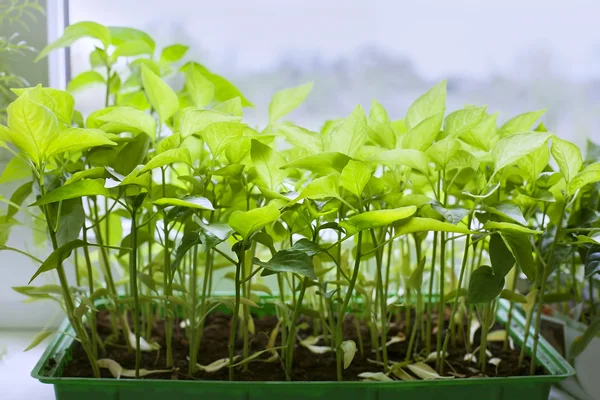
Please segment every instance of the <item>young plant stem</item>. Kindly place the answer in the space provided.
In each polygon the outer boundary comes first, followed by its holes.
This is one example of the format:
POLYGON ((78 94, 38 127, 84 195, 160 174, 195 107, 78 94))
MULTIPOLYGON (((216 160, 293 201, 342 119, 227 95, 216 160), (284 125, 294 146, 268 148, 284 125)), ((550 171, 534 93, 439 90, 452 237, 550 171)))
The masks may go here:
MULTIPOLYGON (((197 293, 198 251, 198 245, 193 246, 190 282, 191 308, 190 315, 190 324, 189 328, 191 340, 189 348, 190 351, 189 358, 188 374, 193 375, 196 371, 197 358, 196 343, 199 339, 198 331, 196 327, 197 323, 197 315, 196 315, 198 299, 197 293)), ((206 281, 206 276, 204 280, 206 281)))
POLYGON ((302 281, 300 290, 296 304, 294 310, 292 318, 290 321, 290 326, 287 341, 286 349, 287 355, 285 360, 286 372, 286 379, 289 380, 291 379, 291 373, 294 349, 295 348, 296 330, 296 323, 300 313, 301 306, 309 280, 307 276, 302 281))
MULTIPOLYGON (((236 264, 235 283, 235 299, 229 341, 229 365, 233 365, 234 361, 234 353, 237 325, 238 325, 240 305, 241 277, 241 272, 245 266, 245 249, 244 243, 241 243, 241 249, 243 250, 238 251, 238 263, 236 264)), ((229 380, 233 382, 234 376, 234 371, 233 367, 229 367, 229 380)))
MULTIPOLYGON (((406 355, 405 361, 408 362, 412 359, 412 355, 414 350, 417 333, 419 325, 416 319, 413 325, 412 330, 410 337, 406 355)), ((421 314, 422 310, 422 294, 420 289, 417 289, 417 293, 416 314, 417 318, 421 314)))
MULTIPOLYGON (((439 290, 438 313, 436 340, 436 355, 437 353, 436 364, 437 370, 440 371, 441 369, 440 363, 442 359, 441 355, 442 341, 442 334, 444 326, 444 311, 445 305, 444 301, 445 287, 445 278, 446 258, 445 260, 446 237, 445 232, 441 232, 440 237, 440 271, 439 290)), ((446 334, 447 338, 450 335, 446 334)))
POLYGON ((336 354, 337 376, 338 381, 343 381, 343 376, 342 372, 343 368, 342 362, 343 356, 343 351, 341 347, 343 340, 342 331, 344 315, 350 301, 357 279, 360 265, 361 255, 362 235, 362 231, 359 231, 357 238, 357 247, 353 271, 343 303, 341 307, 341 312, 338 313, 336 332, 336 354))
MULTIPOLYGON (((94 283, 92 265, 88 246, 83 246, 84 259, 86 264, 86 269, 88 277, 89 294, 90 298, 94 292, 94 283)), ((96 326, 96 316, 94 311, 90 312, 89 324, 91 335, 91 344, 93 353, 97 356, 97 345, 99 341, 96 326)), ((87 244, 87 230, 85 226, 82 229, 82 235, 83 239, 87 244)))
POLYGON ((437 251, 437 247, 438 239, 437 241, 438 232, 436 231, 433 238, 433 252, 432 257, 430 277, 428 294, 428 298, 426 306, 427 321, 426 325, 425 340, 425 349, 427 354, 431 353, 431 346, 432 324, 433 291, 433 286, 435 266, 436 255, 437 251))
POLYGON ((130 233, 131 247, 129 265, 130 291, 133 298, 133 309, 132 316, 134 325, 135 343, 135 376, 138 380, 141 364, 141 358, 140 337, 141 333, 140 324, 140 312, 139 297, 137 281, 137 231, 136 220, 137 208, 133 207, 130 211, 131 217, 131 228, 130 233))
MULTIPOLYGON (((249 355, 249 327, 251 315, 248 304, 242 304, 243 322, 242 328, 243 332, 243 358, 247 359, 249 355)), ((251 272, 252 262, 256 248, 256 242, 252 242, 250 250, 245 252, 246 259, 244 265, 245 266, 242 270, 242 281, 245 281, 251 272)), ((243 286, 244 298, 250 298, 251 296, 251 276, 243 286)), ((243 368, 244 372, 249 371, 249 363, 244 363, 243 368)))
MULTIPOLYGON (((172 345, 173 319, 171 307, 169 302, 169 298, 172 294, 171 281, 171 267, 169 245, 169 234, 167 213, 165 209, 163 209, 163 235, 164 247, 163 270, 163 279, 165 300, 164 304, 166 347, 166 367, 170 368, 174 365, 173 358, 172 345)), ((166 198, 166 181, 165 168, 161 167, 161 176, 162 196, 166 198)))
MULTIPOLYGON (((379 300, 381 328, 381 343, 382 355, 384 366, 384 372, 387 373, 388 369, 388 360, 387 347, 385 344, 387 341, 387 303, 383 288, 384 284, 382 274, 383 264, 382 260, 383 254, 383 249, 381 249, 376 252, 376 291, 378 300, 379 300)), ((373 244, 376 248, 379 245, 374 231, 372 228, 370 231, 373 244)))
MULTIPOLYGON (((509 300, 509 306, 508 315, 505 327, 507 334, 504 340, 503 346, 503 350, 508 352, 510 342, 509 339, 510 335, 508 333, 510 332, 510 328, 512 321, 512 314, 514 306, 514 302, 509 300)), ((512 285, 513 286, 509 289, 514 291, 515 289, 519 273, 519 264, 515 263, 514 269, 514 273, 512 285)))
POLYGON ((485 306, 482 318, 481 331, 480 350, 479 355, 480 367, 482 374, 486 374, 487 356, 487 352, 486 354, 487 346, 487 339, 489 328, 489 322, 491 310, 491 302, 485 304, 485 306))

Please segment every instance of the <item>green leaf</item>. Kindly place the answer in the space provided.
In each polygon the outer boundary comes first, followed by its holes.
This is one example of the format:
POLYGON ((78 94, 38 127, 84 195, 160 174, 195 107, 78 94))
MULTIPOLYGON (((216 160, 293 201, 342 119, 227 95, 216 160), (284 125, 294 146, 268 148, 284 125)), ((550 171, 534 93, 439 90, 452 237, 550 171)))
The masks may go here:
POLYGON ((202 132, 210 125, 217 122, 237 122, 241 121, 241 117, 229 115, 218 111, 210 110, 193 110, 184 113, 180 122, 180 132, 183 138, 185 138, 193 134, 202 132))
POLYGON ((369 137, 371 141, 380 146, 384 148, 390 149, 394 149, 396 146, 396 135, 391 125, 392 124, 387 124, 368 118, 367 121, 368 125, 369 137))
POLYGON ((431 203, 431 207, 441 215, 445 220, 454 225, 458 224, 460 222, 469 214, 470 210, 462 208, 453 208, 451 209, 445 208, 437 202, 431 203))
POLYGON ((425 266, 426 259, 422 258, 419 262, 417 266, 412 272, 409 279, 410 287, 420 292, 422 287, 423 281, 423 274, 425 266))
POLYGON ((243 107, 253 107, 253 104, 230 82, 226 79, 218 75, 213 73, 203 66, 194 62, 190 62, 183 66, 182 69, 184 71, 189 68, 195 68, 207 79, 214 85, 214 98, 219 102, 223 102, 238 97, 240 98, 243 107))
POLYGON ((211 203, 207 198, 203 197, 193 197, 191 198, 178 199, 176 198, 162 198, 155 201, 152 203, 158 206, 177 206, 197 209, 208 210, 215 210, 211 203))
POLYGON ((93 85, 96 84, 106 85, 105 79, 99 72, 95 71, 85 71, 76 76, 70 80, 67 86, 67 91, 73 93, 93 85))
POLYGON ((574 144, 565 140, 563 140, 557 137, 553 137, 552 140, 551 152, 558 165, 568 185, 579 172, 583 165, 583 159, 579 148, 574 144))
POLYGON ((143 40, 131 40, 123 43, 117 46, 115 50, 112 54, 112 59, 113 63, 116 62, 119 57, 131 57, 141 55, 152 55, 154 50, 153 46, 152 46, 147 42, 143 40))
POLYGON ((288 174, 288 171, 281 169, 286 163, 284 157, 279 153, 257 140, 253 139, 251 141, 251 158, 257 173, 259 177, 268 189, 276 190, 288 174))
POLYGON ((60 207, 60 214, 59 218, 60 220, 56 234, 57 242, 59 246, 61 246, 78 238, 85 221, 85 215, 81 198, 76 198, 63 201, 60 207))
POLYGON ((505 231, 500 234, 514 257, 521 270, 531 282, 535 281, 536 273, 535 262, 533 256, 533 249, 527 234, 513 231, 505 231))
POLYGON ((102 116, 97 117, 97 120, 114 124, 112 125, 115 129, 106 129, 103 125, 101 129, 112 132, 116 129, 117 133, 133 129, 134 133, 141 132, 146 133, 149 137, 154 139, 156 135, 156 122, 149 114, 131 107, 115 107, 102 116), (114 126, 118 124, 118 128, 114 126))
POLYGON ((489 212, 500 216, 504 218, 509 219, 522 225, 527 225, 527 222, 524 217, 520 209, 517 205, 510 203, 500 203, 493 206, 488 206, 484 205, 484 209, 489 212))
POLYGON ((527 132, 525 133, 519 133, 508 136, 498 141, 492 150, 492 158, 494 162, 496 172, 505 167, 514 163, 521 158, 547 144, 547 141, 554 135, 547 133, 527 132))
POLYGON ((148 68, 146 64, 142 64, 141 70, 142 82, 150 103, 157 112, 161 122, 165 122, 179 110, 179 100, 176 94, 172 88, 157 75, 148 68))
POLYGON ((31 195, 32 191, 32 186, 33 182, 27 182, 16 189, 13 193, 10 198, 11 203, 8 207, 6 215, 2 218, 6 221, 10 221, 18 212, 19 208, 15 206, 21 206, 25 199, 31 195))
POLYGON ((156 148, 156 153, 159 154, 163 153, 169 150, 178 149, 181 144, 181 134, 173 134, 166 137, 159 142, 156 148))
POLYGON ((126 27, 116 27, 112 26, 108 28, 111 34, 111 44, 118 46, 126 42, 131 41, 140 40, 145 41, 153 50, 155 47, 155 43, 153 39, 145 32, 137 29, 126 27))
POLYGON ((219 111, 229 115, 240 117, 243 117, 243 112, 241 100, 239 97, 236 97, 216 105, 213 108, 213 110, 219 111))
POLYGON ((584 333, 580 336, 576 337, 571 345, 569 355, 569 359, 574 359, 584 352, 588 345, 597 337, 600 332, 600 318, 596 318, 587 328, 584 333))
POLYGON ((27 178, 32 176, 31 166, 19 156, 14 156, 6 165, 0 176, 0 184, 13 182, 27 178))
POLYGON ((349 156, 354 157, 364 145, 368 137, 368 129, 366 117, 362 106, 358 105, 353 111, 333 132, 330 139, 336 150, 349 156))
POLYGON ((368 158, 368 161, 377 162, 387 165, 403 165, 407 167, 415 169, 420 172, 427 174, 428 172, 428 157, 424 152, 412 149, 395 149, 393 150, 389 150, 374 154, 368 158))
POLYGON ((215 90, 214 84, 206 78, 195 68, 189 68, 184 71, 185 79, 185 84, 186 90, 194 105, 199 108, 206 107, 212 100, 214 96, 215 90))
POLYGON ((82 21, 66 27, 62 36, 58 39, 44 48, 38 55, 35 60, 36 62, 46 56, 47 54, 56 49, 70 46, 74 42, 84 37, 89 37, 97 39, 101 41, 105 49, 108 48, 111 41, 111 33, 107 27, 94 22, 82 21))
POLYGON ((102 130, 96 129, 73 128, 69 128, 61 131, 59 136, 55 140, 51 142, 46 151, 46 156, 52 156, 66 152, 78 151, 88 149, 93 147, 109 145, 112 146, 117 144, 110 140, 109 140, 102 130))
POLYGON ((594 183, 600 181, 600 162, 589 165, 585 168, 573 178, 568 187, 568 191, 569 195, 573 195, 576 191, 582 188, 591 183, 594 183))
POLYGON ((495 143, 497 131, 497 127, 496 123, 498 112, 490 115, 485 115, 480 122, 471 129, 459 135, 462 140, 474 147, 488 152, 495 143))
POLYGON ((104 188, 104 179, 95 179, 91 180, 80 180, 68 185, 61 186, 49 192, 44 196, 29 206, 39 206, 57 202, 63 200, 78 198, 84 196, 90 196, 99 195, 107 197, 109 196, 108 190, 104 188))
POLYGON ((394 209, 368 211, 363 213, 352 216, 345 221, 341 222, 340 225, 350 234, 367 229, 386 226, 396 221, 410 217, 416 213, 418 207, 412 206, 407 206, 394 209))
POLYGON ((444 135, 447 136, 454 137, 462 135, 462 134, 471 130, 482 120, 485 115, 487 107, 481 107, 477 108, 467 108, 450 113, 445 119, 444 126, 444 135))
POLYGON ((269 105, 269 122, 274 123, 295 109, 301 104, 302 104, 312 89, 314 82, 308 82, 310 83, 295 87, 281 90, 275 93, 269 105))
POLYGON ((451 137, 448 137, 437 142, 430 146, 427 150, 427 156, 436 163, 439 167, 445 168, 451 159, 457 152, 460 148, 460 143, 455 139, 451 137))
POLYGON ((495 230, 493 229, 499 230, 502 232, 522 233, 531 234, 542 234, 543 232, 539 230, 535 230, 528 228, 515 224, 507 222, 488 221, 484 225, 484 229, 489 230, 495 230))
POLYGON ((151 138, 146 135, 137 135, 122 148, 117 155, 116 159, 113 164, 113 167, 116 172, 120 174, 127 175, 131 173, 138 165, 144 162, 147 153, 150 146, 151 138))
POLYGON ((385 124, 391 124, 391 121, 387 112, 383 106, 374 99, 373 98, 369 115, 369 119, 385 124))
POLYGON ((500 298, 502 298, 508 300, 512 302, 515 302, 523 304, 527 303, 527 299, 523 296, 513 291, 507 289, 503 289, 500 294, 500 298))
POLYGON ((292 168, 305 169, 321 175, 325 175, 333 173, 340 173, 351 159, 348 155, 337 152, 325 152, 321 153, 315 154, 301 158, 283 166, 284 169, 292 168))
POLYGON ((306 149, 308 153, 313 154, 319 153, 323 151, 323 143, 322 136, 315 132, 310 131, 307 129, 291 124, 280 124, 276 126, 277 132, 283 134, 289 143, 297 147, 306 149))
POLYGON ((451 232, 465 234, 474 234, 474 232, 464 227, 456 225, 430 218, 414 217, 405 223, 395 228, 395 237, 397 237, 406 234, 419 232, 438 231, 451 232))
POLYGON ((40 344, 46 339, 57 332, 53 331, 44 330, 44 331, 39 332, 33 339, 29 345, 23 350, 25 352, 30 350, 36 347, 40 344))
POLYGON ((207 127, 202 134, 202 136, 212 153, 216 159, 227 146, 242 137, 246 125, 238 122, 215 122, 207 127))
POLYGON ((267 206, 246 211, 235 210, 229 218, 228 223, 231 228, 240 234, 245 239, 249 238, 253 233, 258 231, 267 225, 275 221, 279 218, 280 214, 279 210, 276 206, 269 204, 267 206))
POLYGON ((170 46, 165 47, 161 52, 160 61, 164 63, 173 63, 178 61, 183 58, 189 49, 189 46, 179 44, 175 44, 170 46))
POLYGON ((505 123, 500 129, 498 133, 501 138, 505 137, 512 134, 522 132, 529 131, 534 124, 540 117, 546 113, 546 109, 535 111, 525 113, 512 118, 505 123))
POLYGON ((290 249, 305 252, 308 256, 312 257, 325 251, 316 243, 305 238, 303 238, 294 243, 294 245, 290 249))
POLYGON ((495 275, 492 268, 486 265, 482 265, 471 274, 468 291, 469 291, 468 301, 473 304, 488 303, 498 297, 504 286, 504 277, 502 276, 495 275))
POLYGON ((505 277, 515 264, 515 258, 505 242, 499 234, 491 235, 489 246, 489 255, 493 270, 495 275, 505 277))
POLYGON ((302 191, 298 197, 293 201, 295 202, 305 198, 316 200, 324 199, 333 197, 338 198, 340 197, 339 188, 339 179, 337 175, 334 174, 312 180, 302 191))
POLYGON ((372 170, 360 162, 352 160, 351 159, 342 171, 340 178, 340 186, 341 186, 355 195, 360 198, 364 189, 372 175, 372 170))
POLYGON ((192 162, 190 153, 188 149, 184 147, 170 150, 168 150, 162 153, 158 154, 154 157, 142 168, 138 174, 138 176, 154 169, 175 163, 184 163, 187 165, 192 166, 192 162))
POLYGON ((270 272, 278 273, 285 272, 290 272, 316 280, 317 278, 313 266, 312 258, 304 252, 302 251, 290 249, 285 249, 277 252, 269 261, 265 262, 262 261, 257 258, 253 258, 253 263, 261 266, 270 272))
POLYGON ((446 95, 446 81, 442 81, 417 99, 409 108, 405 119, 407 128, 409 131, 430 117, 442 114, 442 119, 445 111, 446 95))
POLYGON ((588 248, 584 263, 585 278, 589 278, 595 274, 600 272, 600 245, 594 244, 588 248))
POLYGON ((438 136, 443 122, 444 113, 443 111, 438 114, 433 115, 427 118, 412 128, 404 135, 402 144, 405 149, 414 149, 424 151, 428 149, 434 142, 438 136))

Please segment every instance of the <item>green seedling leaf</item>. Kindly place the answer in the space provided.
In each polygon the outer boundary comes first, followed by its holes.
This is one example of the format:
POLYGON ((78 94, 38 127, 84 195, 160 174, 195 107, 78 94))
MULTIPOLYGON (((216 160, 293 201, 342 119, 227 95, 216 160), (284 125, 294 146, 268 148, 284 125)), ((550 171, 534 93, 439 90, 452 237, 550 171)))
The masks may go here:
POLYGON ((399 220, 411 217, 416 213, 418 207, 412 206, 407 206, 394 209, 369 211, 355 215, 340 223, 341 226, 350 234, 364 230, 388 225, 399 220))
POLYGON ((383 106, 374 99, 373 98, 369 115, 369 119, 385 124, 391 124, 391 121, 387 112, 383 106))
POLYGON ((294 243, 294 245, 290 248, 293 250, 301 251, 305 253, 309 256, 312 257, 321 253, 325 251, 318 244, 305 238, 302 238, 294 243))
POLYGON ((527 303, 527 299, 523 296, 513 291, 507 289, 503 289, 500 294, 500 298, 501 298, 514 302, 523 304, 527 303))
POLYGON ((10 223, 11 219, 17 214, 21 206, 26 199, 30 196, 32 192, 33 182, 27 182, 16 189, 11 196, 10 199, 11 204, 9 204, 4 220, 10 223))
POLYGON ((112 146, 116 145, 116 143, 108 139, 102 130, 97 129, 67 128, 69 129, 62 130, 57 138, 50 143, 46 151, 46 155, 49 157, 66 152, 78 151, 94 147, 107 145, 112 146))
POLYGON ((186 91, 192 101, 193 105, 199 108, 206 107, 212 100, 214 98, 215 88, 213 83, 202 75, 196 68, 189 68, 184 71, 185 79, 185 83, 186 91))
POLYGON ((447 137, 431 145, 427 150, 427 156, 433 161, 441 168, 446 168, 449 162, 454 156, 460 148, 460 144, 458 140, 451 137, 447 137))
POLYGON ((597 337, 600 332, 600 318, 596 318, 587 328, 583 334, 575 339, 571 345, 569 353, 569 358, 574 359, 584 352, 588 345, 597 337))
MULTIPOLYGON (((98 359, 97 363, 100 368, 104 368, 108 369, 113 377, 117 379, 121 377, 136 378, 136 371, 132 369, 128 369, 122 368, 120 364, 115 361, 111 359, 98 359)), ((142 377, 154 374, 172 372, 172 369, 154 370, 148 370, 143 368, 139 370, 139 376, 142 377)))
POLYGON ((70 127, 72 121, 74 110, 74 97, 69 93, 62 90, 51 88, 43 88, 39 83, 36 87, 28 88, 14 88, 10 90, 19 96, 26 94, 29 98, 29 99, 49 109, 56 117, 58 121, 70 127))
POLYGON ((90 37, 101 41, 105 49, 108 48, 111 41, 111 33, 107 27, 94 22, 83 21, 68 26, 66 27, 62 36, 58 39, 44 48, 38 55, 35 60, 36 62, 43 58, 53 50, 69 46, 79 39, 86 37, 90 37))
POLYGON ((153 50, 155 47, 155 43, 153 39, 145 32, 137 29, 126 27, 116 27, 112 26, 108 28, 111 34, 111 44, 118 46, 128 41, 140 40, 146 42, 153 50))
POLYGON ((460 291, 459 289, 455 289, 448 293, 444 295, 444 302, 450 303, 455 302, 458 298, 463 297, 468 297, 468 290, 464 288, 460 288, 460 291))
POLYGON ((426 151, 434 142, 438 136, 443 122, 444 112, 443 112, 430 116, 412 128, 404 135, 402 144, 405 149, 413 149, 421 151, 426 151))
POLYGON ((323 140, 321 135, 315 132, 309 130, 289 123, 281 124, 276 126, 276 131, 284 136, 289 143, 296 147, 305 149, 308 153, 315 154, 323 152, 323 140))
POLYGON ((107 113, 97 117, 97 120, 108 123, 100 128, 107 131, 119 133, 124 131, 143 132, 149 137, 153 139, 156 137, 156 122, 152 116, 133 107, 122 106, 110 109, 107 113))
POLYGON ((410 280, 409 281, 411 288, 416 289, 414 290, 420 291, 422 287, 423 283, 423 274, 425 266, 425 258, 422 258, 419 262, 417 266, 413 271, 410 276, 410 280))
POLYGON ((316 200, 331 198, 340 198, 339 187, 339 177, 334 174, 318 178, 317 178, 312 181, 305 187, 297 198, 293 200, 292 204, 304 198, 316 200))
POLYGON ((471 278, 469 284, 469 294, 468 301, 473 304, 484 303, 488 303, 495 299, 501 292, 504 286, 504 277, 502 276, 495 275, 492 267, 485 265, 478 267, 471 275, 471 278))
POLYGON ((467 108, 450 113, 445 119, 444 124, 444 135, 447 137, 458 137, 464 133, 472 130, 484 118, 487 107, 480 107, 476 108, 467 108))
POLYGON ((413 217, 405 223, 395 228, 395 237, 411 233, 433 231, 440 231, 467 234, 472 234, 476 233, 464 227, 440 221, 435 219, 418 217, 413 217))
POLYGON ((589 247, 584 263, 585 269, 585 275, 587 279, 597 273, 600 273, 600 245, 595 244, 589 247))
POLYGON ((142 168, 138 174, 138 176, 154 169, 175 163, 184 163, 189 166, 192 166, 192 162, 190 153, 187 148, 183 147, 166 151, 155 156, 142 168))
POLYGON ((533 234, 542 234, 543 232, 539 230, 535 230, 528 228, 515 224, 507 222, 488 221, 484 225, 484 229, 489 230, 498 230, 502 232, 518 233, 533 234))
POLYGON ((459 135, 460 139, 474 147, 488 152, 495 143, 497 139, 496 135, 497 131, 497 124, 496 122, 498 113, 487 115, 485 115, 480 122, 471 129, 459 135))
POLYGON ((268 189, 275 190, 283 181, 288 174, 288 172, 280 168, 286 164, 284 157, 267 145, 264 144, 257 140, 253 139, 251 141, 251 158, 259 178, 263 181, 268 189))
POLYGON ((189 62, 181 68, 184 72, 190 68, 194 68, 214 85, 214 97, 216 101, 223 102, 238 97, 240 98, 243 107, 253 107, 253 105, 241 92, 238 88, 226 79, 209 71, 206 67, 194 62, 189 62))
POLYGON ((156 154, 160 154, 170 150, 177 149, 181 144, 181 135, 177 133, 178 134, 173 134, 166 137, 159 142, 156 148, 156 154))
POLYGON ((322 153, 311 155, 301 158, 283 166, 282 168, 292 168, 305 169, 318 174, 323 175, 334 173, 341 173, 343 169, 351 159, 349 156, 338 152, 325 152, 322 153))
POLYGON ((5 166, 0 177, 0 184, 14 182, 26 178, 31 177, 32 173, 30 164, 19 156, 14 156, 5 166))
POLYGON ((264 262, 256 258, 252 259, 254 264, 262 266, 265 270, 262 275, 264 276, 267 271, 275 273, 286 272, 290 272, 316 280, 317 277, 314 271, 312 259, 308 254, 303 251, 290 249, 284 249, 276 253, 268 262, 264 262))
POLYGON ((75 173, 66 181, 65 181, 64 185, 68 185, 83 179, 100 179, 108 177, 108 173, 105 167, 95 167, 83 170, 75 173))
POLYGON ((589 165, 576 175, 569 184, 568 189, 568 194, 571 195, 575 194, 576 191, 586 186, 586 185, 600 181, 600 162, 589 165))
POLYGON ((358 105, 348 117, 332 132, 330 142, 335 145, 335 149, 344 154, 353 157, 359 152, 365 143, 368 137, 368 127, 366 117, 362 106, 358 105))
POLYGON ((475 194, 470 192, 464 189, 461 193, 469 197, 478 199, 482 199, 486 198, 490 196, 500 187, 500 183, 496 183, 496 184, 487 186, 479 193, 481 194, 475 194))
POLYGON ((504 218, 509 219, 522 225, 527 225, 527 222, 524 217, 519 207, 514 204, 510 203, 500 203, 493 206, 488 206, 484 205, 485 210, 500 216, 504 218))
POLYGON ((267 225, 277 220, 280 215, 279 209, 272 203, 264 207, 258 208, 248 211, 243 211, 237 210, 233 212, 229 218, 228 223, 230 227, 241 235, 245 239, 249 238, 253 233, 258 231, 267 225))
POLYGON ((356 343, 352 340, 347 340, 342 342, 340 346, 343 352, 343 363, 344 369, 347 369, 350 365, 356 353, 357 349, 356 343))
POLYGON ((179 44, 175 44, 165 47, 162 51, 160 57, 160 61, 163 63, 174 63, 180 60, 184 57, 188 50, 189 46, 179 44))
POLYGON ((365 187, 369 181, 372 175, 372 170, 360 162, 352 160, 351 159, 342 171, 340 178, 340 186, 341 186, 356 196, 360 198, 365 187))
POLYGON ((270 287, 264 284, 256 283, 252 282, 251 287, 252 292, 261 292, 271 296, 273 296, 273 293, 270 287))
POLYGON ((97 85, 105 85, 105 79, 99 72, 95 71, 84 71, 70 80, 67 86, 67 92, 73 93, 92 86, 97 85))
POLYGON ((415 169, 424 174, 428 174, 428 157, 424 152, 412 149, 396 149, 392 150, 389 150, 374 154, 368 158, 368 161, 382 163, 389 166, 400 165, 415 169))
POLYGON ((505 137, 498 141, 492 150, 491 154, 493 159, 496 172, 509 165, 513 164, 521 158, 547 144, 547 142, 553 135, 549 133, 531 132, 524 133, 518 133, 505 137))
POLYGON ((455 377, 451 376, 441 376, 432 368, 424 362, 419 362, 407 365, 407 368, 414 374, 420 378, 424 380, 451 379, 455 377))
POLYGON ((116 62, 119 57, 132 57, 142 55, 152 55, 154 48, 147 42, 143 40, 131 40, 118 45, 112 54, 111 58, 113 63, 116 62))
POLYGON ((211 203, 207 198, 203 197, 190 197, 188 198, 179 199, 175 198, 162 198, 155 201, 152 203, 160 207, 173 206, 185 207, 190 208, 204 210, 215 210, 211 203))
POLYGON ((179 108, 179 100, 176 94, 170 86, 163 81, 160 77, 150 70, 146 64, 142 64, 141 72, 143 87, 153 108, 157 111, 161 122, 165 122, 177 112, 179 108))
POLYGON ((500 234, 491 235, 489 246, 489 255, 494 275, 498 276, 505 277, 515 264, 515 258, 503 238, 500 234))
POLYGON ((445 208, 437 202, 432 202, 431 207, 441 215, 445 220, 454 225, 455 225, 462 221, 471 211, 463 208, 459 208, 449 209, 445 208))
POLYGON ((232 116, 243 117, 243 109, 240 97, 236 97, 216 105, 213 108, 213 110, 219 111, 232 116))
POLYGON ((531 130, 531 129, 535 122, 545 114, 546 109, 535 111, 525 113, 512 118, 505 123, 500 129, 498 133, 501 138, 505 137, 512 134, 517 133, 523 132, 531 130))
POLYGON ((384 148, 390 149, 394 149, 396 146, 396 135, 391 125, 384 123, 368 118, 367 121, 368 124, 369 138, 372 141, 376 144, 384 148))
MULTIPOLYGON (((217 297, 210 300, 212 301, 220 303, 232 310, 235 308, 235 297, 217 297)), ((250 307, 261 308, 260 306, 253 301, 249 299, 242 297, 240 297, 240 304, 245 305, 250 307)))
POLYGON ((180 122, 180 132, 183 138, 185 138, 194 134, 203 132, 210 125, 217 122, 238 122, 242 119, 240 117, 229 115, 218 111, 210 110, 192 110, 184 113, 180 122))
POLYGON ((442 114, 442 118, 446 107, 446 81, 443 81, 438 84, 429 90, 415 101, 409 108, 405 120, 406 126, 409 131, 428 118, 435 115, 442 114))
POLYGON ((566 181, 569 184, 579 172, 583 165, 583 159, 579 148, 574 144, 565 140, 563 140, 557 137, 553 137, 552 140, 551 152, 558 165, 560 170, 566 181))
POLYGON ((120 150, 112 166, 117 173, 124 175, 130 174, 138 165, 143 163, 145 159, 151 143, 151 138, 146 135, 137 135, 120 150))
POLYGON ((36 347, 40 344, 46 339, 57 332, 53 331, 50 331, 44 330, 36 335, 33 339, 31 343, 24 349, 24 352, 28 351, 36 347))
POLYGON ((313 85, 313 81, 309 83, 299 86, 278 91, 273 97, 269 106, 269 122, 272 123, 276 122, 295 109, 301 104, 302 104, 312 89, 313 85))
POLYGON ((216 159, 227 146, 242 137, 246 125, 238 122, 216 122, 207 127, 202 134, 202 136, 212 153, 216 159))
POLYGON ((29 206, 40 206, 61 201, 64 200, 78 198, 85 196, 90 196, 99 195, 107 197, 110 195, 105 188, 103 179, 93 179, 89 180, 80 180, 65 186, 61 186, 49 192, 44 196, 29 206))

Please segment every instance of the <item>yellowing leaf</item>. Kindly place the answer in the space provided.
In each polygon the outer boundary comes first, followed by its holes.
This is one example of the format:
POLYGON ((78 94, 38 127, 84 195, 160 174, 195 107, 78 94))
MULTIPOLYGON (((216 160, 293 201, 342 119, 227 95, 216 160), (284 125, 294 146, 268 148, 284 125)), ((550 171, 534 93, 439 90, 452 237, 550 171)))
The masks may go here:
POLYGON ((347 340, 342 342, 340 346, 344 353, 343 360, 344 369, 347 369, 351 363, 356 353, 357 348, 356 343, 352 340, 347 340))
MULTIPOLYGON (((136 375, 135 370, 123 368, 119 363, 111 359, 100 359, 96 361, 100 368, 104 368, 108 369, 113 377, 117 379, 121 377, 125 377, 134 378, 136 375)), ((152 374, 172 372, 172 369, 154 370, 148 370, 143 368, 139 370, 139 376, 142 377, 147 376, 152 374)))
POLYGON ((36 347, 40 344, 47 338, 53 334, 57 332, 53 331, 50 331, 44 330, 36 335, 33 339, 31 343, 24 349, 24 351, 28 351, 36 347))
POLYGON ((426 380, 447 379, 451 379, 454 377, 441 376, 432 368, 428 365, 423 362, 416 362, 418 363, 406 365, 409 370, 420 378, 426 380))

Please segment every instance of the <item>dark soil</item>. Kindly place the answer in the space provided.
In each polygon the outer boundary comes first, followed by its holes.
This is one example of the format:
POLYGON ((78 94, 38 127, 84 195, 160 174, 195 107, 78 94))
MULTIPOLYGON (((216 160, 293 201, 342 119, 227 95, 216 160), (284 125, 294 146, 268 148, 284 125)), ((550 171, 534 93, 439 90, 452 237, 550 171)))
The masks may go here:
MULTIPOLYGON (((304 347, 297 344, 294 355, 291 380, 296 381, 336 381, 336 360, 335 353, 315 354, 304 347)), ((197 360, 200 365, 207 365, 217 360, 228 357, 228 344, 231 318, 228 314, 216 313, 208 317, 204 330, 197 360)), ((147 379, 204 380, 228 380, 228 368, 223 368, 215 373, 198 372, 193 376, 187 375, 188 369, 189 343, 184 331, 176 321, 173 336, 173 357, 175 364, 172 372, 148 375, 147 379)), ((529 360, 528 356, 522 366, 518 367, 519 349, 504 351, 502 342, 490 342, 488 348, 492 354, 502 360, 497 367, 488 363, 486 375, 491 377, 524 376, 529 374, 529 360)), ((268 363, 260 361, 270 357, 270 353, 265 353, 249 365, 249 371, 245 372, 238 366, 235 371, 235 379, 239 381, 286 381, 283 364, 279 361, 268 363)), ((364 346, 364 356, 357 352, 352 364, 342 373, 345 381, 359 380, 358 375, 363 372, 382 372, 384 368, 370 361, 376 357, 371 347, 367 325, 361 322, 361 334, 364 346)), ((455 349, 450 346, 446 373, 461 378, 482 377, 478 365, 464 360, 465 350, 464 344, 458 343, 455 349)), ((160 323, 154 326, 152 339, 161 345, 160 351, 142 352, 142 367, 149 370, 165 369, 166 357, 166 345, 164 335, 164 325, 160 323)), ((74 343, 71 356, 63 371, 64 377, 93 377, 92 370, 86 355, 78 341, 74 343)), ((272 331, 277 323, 277 318, 273 316, 254 317, 255 334, 250 337, 251 353, 265 349, 272 331)), ((107 345, 105 354, 100 354, 98 358, 108 358, 117 361, 123 368, 135 369, 135 353, 127 351, 123 342, 121 346, 107 345)), ((388 357, 390 361, 404 361, 408 345, 409 334, 406 334, 407 340, 388 346, 388 357)), ((110 333, 110 325, 108 315, 104 310, 98 314, 98 331, 101 337, 106 338, 110 333)), ((354 322, 348 317, 344 322, 344 338, 354 340, 358 345, 358 339, 354 322)), ((388 339, 404 331, 403 321, 391 325, 388 339)), ((309 320, 309 328, 298 332, 299 336, 304 338, 312 334, 309 320)), ((239 338, 236 342, 236 354, 242 354, 243 341, 239 338)), ((112 377, 107 369, 101 369, 102 377, 108 378, 112 377)), ((478 346, 479 333, 475 335, 474 348, 478 346)), ((435 352, 435 334, 433 334, 431 347, 435 352)), ((546 371, 538 367, 536 374, 543 375, 546 371)), ((279 335, 275 346, 281 346, 279 335)), ((421 355, 426 356, 423 348, 419 348, 421 355)), ((427 363, 435 368, 435 361, 427 363)), ((502 329, 499 325, 493 329, 502 329)))

